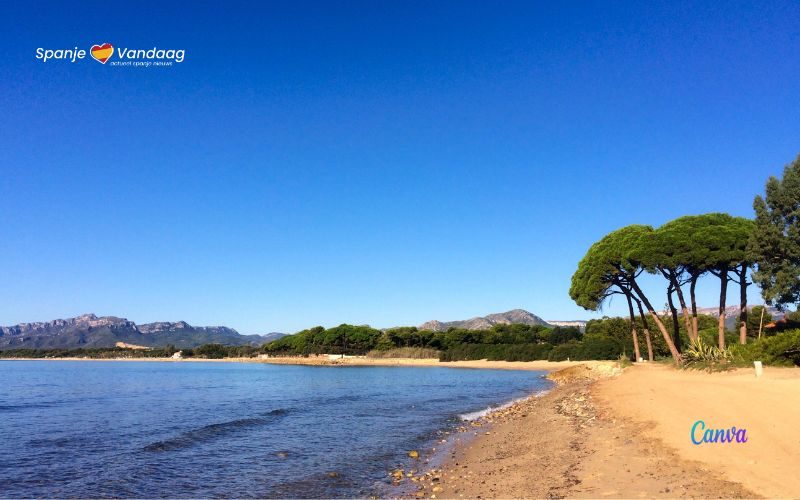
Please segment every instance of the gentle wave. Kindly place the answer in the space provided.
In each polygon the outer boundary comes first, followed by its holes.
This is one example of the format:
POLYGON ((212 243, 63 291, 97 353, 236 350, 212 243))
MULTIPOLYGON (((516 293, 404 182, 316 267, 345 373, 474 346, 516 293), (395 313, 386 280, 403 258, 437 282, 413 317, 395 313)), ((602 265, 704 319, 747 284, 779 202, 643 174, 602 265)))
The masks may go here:
POLYGON ((541 397, 550 391, 547 390, 543 390, 532 395, 514 399, 498 406, 491 406, 484 409, 459 415, 459 418, 463 421, 473 421, 486 416, 492 413, 508 408, 517 403, 525 400, 531 397, 541 397))
POLYGON ((155 442, 145 446, 142 451, 151 452, 158 452, 178 450, 192 446, 197 443, 201 442, 242 429, 267 424, 273 422, 276 418, 287 414, 289 410, 283 409, 277 409, 256 417, 247 418, 212 424, 188 431, 174 438, 155 442))
POLYGON ((42 402, 40 403, 26 403, 11 405, 0 404, 0 412, 4 412, 21 411, 32 409, 38 409, 51 408, 57 405, 56 404, 47 402, 42 402))
POLYGON ((60 448, 85 443, 87 438, 80 436, 62 436, 64 437, 42 438, 36 438, 28 441, 29 446, 37 448, 52 448, 50 447, 60 448))

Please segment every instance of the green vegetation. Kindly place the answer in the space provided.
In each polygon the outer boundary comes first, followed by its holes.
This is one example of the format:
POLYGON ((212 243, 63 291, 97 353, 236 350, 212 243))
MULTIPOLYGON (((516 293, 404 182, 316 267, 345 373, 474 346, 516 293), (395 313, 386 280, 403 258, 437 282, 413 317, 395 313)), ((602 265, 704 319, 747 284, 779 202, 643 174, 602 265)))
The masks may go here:
MULTIPOLYGON (((364 326, 341 325, 330 330, 320 327, 304 330, 294 335, 282 338, 264 346, 264 352, 274 356, 287 356, 323 354, 367 355, 375 358, 398 357, 426 358, 437 357, 442 361, 476 360, 481 359, 509 361, 615 359, 632 356, 630 332, 630 323, 621 317, 589 321, 585 335, 576 327, 556 327, 532 326, 521 324, 498 325, 486 330, 472 330, 453 328, 443 332, 420 330, 414 327, 402 327, 380 331, 364 326)), ((660 344, 655 344, 655 354, 660 357, 665 351, 660 344)))
POLYGON ((138 350, 117 347, 111 348, 89 348, 67 349, 17 349, 0 351, 0 357, 5 358, 83 358, 102 359, 125 358, 149 358, 170 357, 178 350, 173 346, 168 346, 161 348, 144 349, 138 350))
POLYGON ((436 332, 428 330, 420 330, 415 327, 401 327, 380 331, 367 326, 342 325, 329 329, 317 327, 301 331, 296 334, 279 339, 264 346, 264 352, 275 355, 347 354, 351 355, 362 355, 372 351, 386 351, 399 348, 424 348, 439 351, 446 351, 461 344, 510 344, 541 343, 551 341, 558 343, 580 336, 580 332, 573 328, 557 328, 549 329, 541 326, 516 325, 498 325, 488 330, 469 330, 452 328, 444 332, 436 332))
POLYGON ((732 361, 734 356, 730 348, 721 349, 715 345, 705 343, 702 338, 692 339, 691 344, 685 352, 686 364, 690 365, 693 363, 726 363, 732 361))
POLYGON ((439 357, 440 361, 454 361, 488 359, 494 361, 523 361, 544 360, 548 359, 548 355, 552 348, 552 345, 548 343, 534 344, 472 344, 464 343, 456 345, 445 351, 442 351, 439 357))
POLYGON ((750 365, 754 361, 761 361, 767 365, 800 366, 800 330, 796 329, 783 332, 773 336, 763 338, 746 345, 739 345, 733 346, 733 354, 736 360, 740 361, 744 364, 750 365))
POLYGON ((189 357, 209 359, 235 358, 242 357, 254 357, 260 352, 259 348, 251 346, 234 346, 218 344, 205 344, 192 349, 185 349, 181 352, 183 357, 189 357))
MULTIPOLYGON (((725 328, 727 293, 730 281, 739 285, 739 345, 746 345, 748 338, 761 337, 764 318, 760 307, 751 319, 748 314, 747 301, 748 274, 760 285, 765 301, 780 307, 800 300, 800 163, 799 156, 793 163, 785 167, 783 179, 769 178, 766 188, 766 197, 756 196, 754 203, 755 221, 722 213, 713 213, 680 217, 655 229, 645 225, 630 225, 611 232, 592 245, 580 262, 572 278, 570 297, 586 310, 598 310, 614 294, 624 295, 628 305, 630 334, 635 357, 639 357, 638 329, 644 333, 650 361, 655 357, 649 333, 652 324, 660 331, 665 345, 676 363, 729 363, 734 355, 726 346, 736 341, 725 328), (701 327, 697 311, 695 290, 698 280, 706 275, 718 278, 720 287, 715 349, 708 344, 709 329, 701 327), (666 301, 672 328, 667 328, 667 315, 660 316, 637 281, 642 273, 660 276, 666 280, 666 301), (683 289, 688 284, 690 312, 683 289), (645 317, 642 305, 648 310, 649 318, 645 317), (682 349, 686 342, 688 336, 688 349, 682 349), (637 319, 634 303, 640 313, 637 319)), ((759 344, 774 346, 784 354, 775 353, 775 359, 791 359, 792 346, 791 339, 780 341, 761 339, 759 344)), ((561 356, 570 348, 565 346, 550 355, 561 356)), ((750 350, 738 349, 743 354, 750 350)))
POLYGON ((685 352, 685 367, 695 369, 711 371, 725 370, 738 367, 752 367, 754 361, 760 361, 767 365, 778 366, 800 366, 800 330, 795 329, 759 339, 747 344, 734 344, 723 350, 701 339, 691 344, 685 352))
POLYGON ((763 297, 770 303, 780 305, 800 302, 800 219, 797 214, 800 209, 800 155, 793 162, 785 167, 782 180, 771 176, 766 183, 765 197, 756 196, 753 205, 755 213, 755 226, 748 250, 756 267, 752 277, 762 290, 763 297))
MULTIPOLYGON (((749 285, 746 276, 750 263, 746 248, 753 226, 752 221, 719 213, 679 218, 655 230, 651 226, 633 225, 613 231, 591 246, 573 275, 570 295, 577 304, 589 310, 598 310, 608 298, 615 294, 622 294, 628 302, 633 344, 638 358, 638 335, 633 304, 644 305, 676 363, 682 362, 679 312, 673 297, 677 297, 683 316, 683 326, 691 340, 697 340, 699 332, 694 289, 698 279, 705 274, 716 276, 720 282, 720 296, 718 330, 719 349, 725 349, 726 335, 724 324, 728 281, 734 281, 740 284, 741 315, 740 320, 742 331, 740 341, 746 343, 747 308, 745 288, 749 285), (671 332, 637 282, 643 272, 663 276, 666 281, 666 297, 671 317, 671 332), (682 287, 690 284, 691 318, 682 287)), ((642 331, 649 332, 645 327, 644 314, 640 311, 642 331)))
MULTIPOLYGON (((368 326, 358 326, 343 324, 337 327, 326 329, 320 326, 304 330, 293 335, 287 336, 265 345, 265 352, 280 355, 337 354, 360 355, 377 348, 383 333, 368 326)), ((418 343, 402 345, 394 344, 387 344, 383 342, 380 347, 385 349, 396 347, 426 347, 418 343)))
POLYGON ((385 350, 375 350, 369 351, 366 355, 368 358, 381 359, 402 358, 411 359, 438 359, 440 352, 434 349, 429 348, 411 347, 402 347, 385 350))
MULTIPOLYGON (((179 349, 172 345, 145 349, 133 349, 116 347, 110 348, 47 349, 20 349, 0 351, 0 358, 30 358, 34 359, 51 358, 76 358, 107 359, 130 358, 134 359, 143 358, 159 358, 172 357, 179 349)), ((253 357, 260 352, 259 348, 250 346, 229 346, 218 344, 206 344, 196 348, 180 350, 182 357, 186 358, 219 359, 227 357, 253 357)))
MULTIPOLYGON (((608 298, 616 294, 624 295, 629 305, 630 330, 634 347, 635 357, 639 358, 638 339, 636 328, 636 317, 633 307, 633 301, 637 302, 644 328, 646 320, 640 306, 644 304, 651 316, 654 323, 662 334, 665 342, 676 361, 680 361, 679 351, 649 300, 641 290, 636 280, 643 270, 640 256, 635 253, 641 241, 652 237, 653 230, 650 226, 632 225, 612 232, 590 247, 587 253, 580 262, 577 270, 573 276, 569 292, 574 301, 580 306, 588 310, 598 310, 608 298)), ((647 345, 650 350, 649 330, 644 329, 648 336, 647 345)), ((653 353, 648 352, 649 359, 653 360, 653 353)))

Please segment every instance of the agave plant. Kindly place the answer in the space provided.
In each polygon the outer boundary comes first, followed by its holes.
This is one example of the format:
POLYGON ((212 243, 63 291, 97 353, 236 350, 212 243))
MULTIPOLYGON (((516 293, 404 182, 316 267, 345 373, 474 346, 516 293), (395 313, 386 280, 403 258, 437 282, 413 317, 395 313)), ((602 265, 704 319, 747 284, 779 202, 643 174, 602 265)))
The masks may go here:
POLYGON ((696 339, 691 341, 689 346, 684 353, 684 357, 687 363, 707 362, 708 363, 726 363, 732 361, 734 356, 730 348, 721 349, 714 345, 706 344, 700 336, 696 339))

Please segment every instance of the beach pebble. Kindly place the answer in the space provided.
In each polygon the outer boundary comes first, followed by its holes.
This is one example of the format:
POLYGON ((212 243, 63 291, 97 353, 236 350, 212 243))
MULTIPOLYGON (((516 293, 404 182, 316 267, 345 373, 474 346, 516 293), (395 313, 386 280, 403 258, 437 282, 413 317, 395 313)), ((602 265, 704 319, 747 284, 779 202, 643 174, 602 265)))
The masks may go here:
POLYGON ((419 453, 417 450, 413 450, 408 452, 408 456, 415 459, 419 458, 419 453))

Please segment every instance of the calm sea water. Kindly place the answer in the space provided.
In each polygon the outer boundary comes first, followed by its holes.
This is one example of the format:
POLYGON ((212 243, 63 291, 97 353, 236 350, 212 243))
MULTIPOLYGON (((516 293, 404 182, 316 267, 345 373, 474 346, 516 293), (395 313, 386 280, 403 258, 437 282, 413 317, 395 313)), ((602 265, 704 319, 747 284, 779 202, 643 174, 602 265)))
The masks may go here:
POLYGON ((354 497, 385 493, 390 469, 408 465, 407 450, 429 448, 441 431, 456 425, 461 416, 549 387, 539 372, 394 367, 315 367, 228 363, 0 361, 0 497, 354 497))

